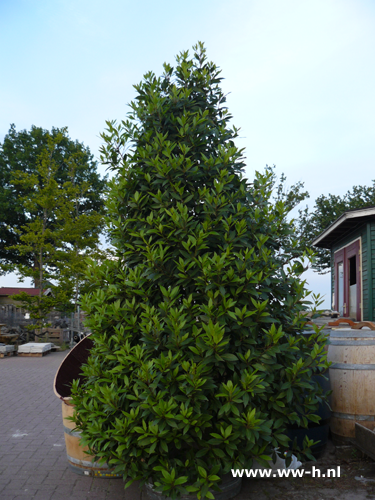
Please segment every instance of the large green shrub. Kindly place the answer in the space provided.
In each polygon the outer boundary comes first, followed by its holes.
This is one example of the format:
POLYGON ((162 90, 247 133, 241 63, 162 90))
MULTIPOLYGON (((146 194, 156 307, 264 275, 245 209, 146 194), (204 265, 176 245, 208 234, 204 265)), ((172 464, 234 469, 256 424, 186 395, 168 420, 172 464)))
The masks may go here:
POLYGON ((258 174, 251 185, 243 177, 242 151, 233 144, 238 131, 228 128, 229 114, 224 106, 225 98, 220 88, 219 69, 207 61, 203 46, 199 43, 191 59, 186 51, 177 57, 176 68, 165 64, 162 78, 149 73, 136 88, 137 94, 129 120, 118 125, 109 122, 103 150, 106 160, 116 172, 108 205, 113 243, 117 251, 117 259, 90 270, 94 290, 83 299, 95 345, 84 371, 87 380, 80 386, 74 383, 73 394, 77 409, 76 422, 92 451, 132 479, 150 480, 168 496, 179 495, 184 489, 212 499, 208 487, 216 486, 221 476, 234 468, 250 467, 253 458, 266 459, 275 447, 286 450, 289 443, 284 433, 287 424, 314 422, 320 391, 311 380, 311 375, 324 366, 323 339, 318 333, 307 340, 299 334, 305 325, 306 293, 300 276, 303 270, 284 205, 271 203, 272 173, 258 174))

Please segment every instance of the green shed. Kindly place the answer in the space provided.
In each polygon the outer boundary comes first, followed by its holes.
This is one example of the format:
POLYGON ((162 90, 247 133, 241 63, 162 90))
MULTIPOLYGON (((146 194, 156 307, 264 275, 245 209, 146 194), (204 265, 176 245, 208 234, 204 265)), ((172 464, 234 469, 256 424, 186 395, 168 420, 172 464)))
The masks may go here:
POLYGON ((320 248, 331 249, 331 290, 332 308, 340 313, 340 316, 350 318, 356 321, 373 321, 375 317, 374 309, 375 303, 375 207, 367 207, 367 208, 351 210, 344 213, 313 241, 312 245, 320 248))

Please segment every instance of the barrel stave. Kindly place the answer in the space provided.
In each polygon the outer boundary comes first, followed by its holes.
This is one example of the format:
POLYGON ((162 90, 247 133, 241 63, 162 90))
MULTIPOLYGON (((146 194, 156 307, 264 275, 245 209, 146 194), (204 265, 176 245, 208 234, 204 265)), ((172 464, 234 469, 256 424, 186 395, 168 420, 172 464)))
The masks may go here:
POLYGON ((331 432, 335 442, 345 442, 355 437, 355 422, 357 421, 371 430, 375 430, 375 331, 356 331, 344 329, 340 331, 332 331, 330 335, 330 344, 328 350, 328 360, 333 363, 330 368, 330 377, 332 389, 332 405, 331 432))

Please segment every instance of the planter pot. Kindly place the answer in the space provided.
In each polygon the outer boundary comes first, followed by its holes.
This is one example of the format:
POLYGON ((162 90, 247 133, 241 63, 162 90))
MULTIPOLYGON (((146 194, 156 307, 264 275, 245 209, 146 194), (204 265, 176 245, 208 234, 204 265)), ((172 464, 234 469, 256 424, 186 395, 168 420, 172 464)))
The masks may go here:
POLYGON ((355 426, 356 422, 372 431, 375 431, 375 407, 374 403, 375 389, 375 331, 367 330, 341 329, 331 331, 328 352, 328 360, 333 362, 329 369, 332 387, 332 410, 331 431, 334 444, 349 444, 355 437, 355 426))
POLYGON ((96 477, 109 478, 120 478, 123 476, 119 474, 114 474, 112 469, 106 463, 102 464, 94 461, 94 457, 87 454, 88 448, 87 446, 82 446, 80 442, 81 435, 79 431, 74 431, 75 424, 66 418, 73 416, 74 410, 74 404, 73 406, 66 397, 62 402, 62 410, 64 433, 68 463, 71 470, 78 474, 96 477))
POLYGON ((54 392, 62 401, 62 412, 64 433, 68 463, 71 470, 78 474, 83 475, 107 478, 121 478, 123 475, 114 474, 112 469, 106 464, 101 464, 93 461, 94 457, 85 453, 89 448, 81 446, 80 440, 81 436, 79 431, 74 431, 75 424, 67 418, 73 416, 74 410, 74 406, 71 402, 71 384, 74 379, 82 379, 81 371, 81 367, 87 360, 93 344, 88 335, 73 348, 65 358, 57 371, 54 382, 54 392))
MULTIPOLYGON (((312 455, 317 459, 322 455, 328 442, 329 433, 331 416, 331 409, 324 403, 320 403, 317 413, 321 418, 320 423, 309 422, 308 428, 305 428, 297 426, 288 426, 286 433, 293 441, 296 437, 298 446, 302 447, 305 436, 307 436, 310 440, 319 441, 319 443, 311 448, 312 455)), ((329 376, 329 372, 328 371, 323 374, 329 379, 327 380, 318 375, 311 377, 323 388, 324 392, 330 391, 331 387, 329 376)))
MULTIPOLYGON (((331 411, 329 407, 326 403, 321 403, 316 414, 321 417, 320 423, 309 422, 308 428, 299 427, 298 425, 288 427, 286 433, 293 442, 296 437, 298 446, 302 447, 305 436, 314 441, 319 441, 319 443, 311 448, 312 455, 317 459, 322 455, 328 442, 331 418, 331 411)), ((322 387, 324 392, 331 390, 330 372, 328 370, 323 373, 326 379, 319 375, 315 375, 311 378, 318 383, 322 387)), ((308 331, 302 333, 305 335, 309 335, 312 333, 308 331)))
MULTIPOLYGON (((228 500, 234 497, 240 493, 242 484, 242 478, 238 477, 234 477, 230 474, 228 474, 223 477, 221 485, 219 485, 222 491, 221 492, 217 492, 210 490, 213 494, 215 496, 215 500, 228 500)), ((150 500, 171 500, 170 498, 163 495, 163 494, 153 490, 153 485, 150 483, 146 483, 145 486, 146 491, 150 500)), ((182 500, 196 500, 197 497, 195 493, 193 494, 183 495, 179 498, 182 500)))

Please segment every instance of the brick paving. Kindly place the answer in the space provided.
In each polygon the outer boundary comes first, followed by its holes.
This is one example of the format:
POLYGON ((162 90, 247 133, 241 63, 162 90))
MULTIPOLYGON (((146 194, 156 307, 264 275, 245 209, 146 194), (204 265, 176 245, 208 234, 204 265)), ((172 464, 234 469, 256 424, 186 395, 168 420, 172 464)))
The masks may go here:
MULTIPOLYGON (((53 353, 41 358, 32 358, 10 357, 0 359, 0 500, 148 500, 147 494, 140 491, 138 484, 134 484, 125 491, 122 479, 106 479, 81 476, 70 470, 67 462, 61 412, 61 403, 53 391, 53 379, 58 368, 68 351, 57 353, 53 353)), ((241 492, 235 500, 318 500, 360 500, 375 499, 375 463, 359 462, 350 463, 350 459, 342 461, 335 455, 327 454, 328 459, 322 459, 317 465, 321 467, 341 464, 343 477, 332 480, 278 479, 244 479, 241 492), (356 477, 363 475, 368 483, 360 483, 356 477)))
POLYGON ((67 463, 61 411, 61 402, 53 393, 53 384, 55 373, 68 351, 56 353, 51 353, 44 357, 36 358, 7 357, 0 360, 0 500, 7 500, 121 500, 140 500, 147 495, 142 495, 136 483, 126 490, 122 479, 106 479, 81 476, 70 470, 67 463))

